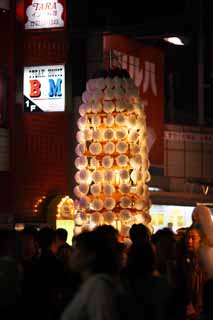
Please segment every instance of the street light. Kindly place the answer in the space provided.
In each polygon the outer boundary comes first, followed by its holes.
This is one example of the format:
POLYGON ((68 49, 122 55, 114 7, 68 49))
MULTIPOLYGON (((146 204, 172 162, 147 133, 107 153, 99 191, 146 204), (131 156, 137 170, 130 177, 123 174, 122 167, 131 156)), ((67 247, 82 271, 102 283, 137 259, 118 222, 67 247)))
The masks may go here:
POLYGON ((182 39, 178 37, 164 37, 164 40, 175 45, 182 45, 182 46, 186 44, 182 41, 182 39))

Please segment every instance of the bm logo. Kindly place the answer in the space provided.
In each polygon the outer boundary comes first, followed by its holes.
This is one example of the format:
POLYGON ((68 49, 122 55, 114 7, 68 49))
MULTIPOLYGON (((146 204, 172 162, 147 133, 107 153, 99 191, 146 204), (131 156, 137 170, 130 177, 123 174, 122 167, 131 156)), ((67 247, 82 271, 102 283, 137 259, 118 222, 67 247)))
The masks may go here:
MULTIPOLYGON (((62 96, 61 89, 62 79, 58 78, 60 79, 57 79, 56 84, 53 79, 49 79, 49 91, 48 96, 51 97, 58 97, 62 96)), ((41 92, 40 87, 41 89, 41 83, 39 82, 40 81, 35 79, 33 80, 29 80, 30 82, 30 94, 29 94, 31 98, 38 98, 41 96, 41 92)))

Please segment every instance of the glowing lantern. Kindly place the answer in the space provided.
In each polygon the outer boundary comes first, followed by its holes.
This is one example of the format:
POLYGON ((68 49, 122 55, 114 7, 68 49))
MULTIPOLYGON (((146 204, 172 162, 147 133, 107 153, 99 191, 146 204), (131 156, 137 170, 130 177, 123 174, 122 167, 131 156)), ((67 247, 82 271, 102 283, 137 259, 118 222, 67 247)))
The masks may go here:
POLYGON ((148 225, 151 219, 149 215, 150 201, 147 183, 150 178, 148 170, 149 164, 148 158, 147 137, 146 119, 141 99, 137 88, 132 79, 130 79, 126 71, 119 71, 119 73, 111 70, 107 77, 103 77, 92 79, 87 82, 86 89, 82 96, 83 104, 79 107, 79 112, 81 116, 78 120, 78 127, 76 152, 77 156, 75 163, 78 170, 75 176, 76 181, 75 194, 78 199, 77 204, 80 205, 80 212, 84 211, 88 217, 82 223, 82 229, 86 224, 89 229, 91 221, 92 226, 103 223, 114 224, 119 221, 121 235, 125 236, 133 223, 137 223, 139 214, 144 224, 148 225), (85 202, 85 193, 87 198, 85 202), (82 190, 82 183, 84 187, 82 190))

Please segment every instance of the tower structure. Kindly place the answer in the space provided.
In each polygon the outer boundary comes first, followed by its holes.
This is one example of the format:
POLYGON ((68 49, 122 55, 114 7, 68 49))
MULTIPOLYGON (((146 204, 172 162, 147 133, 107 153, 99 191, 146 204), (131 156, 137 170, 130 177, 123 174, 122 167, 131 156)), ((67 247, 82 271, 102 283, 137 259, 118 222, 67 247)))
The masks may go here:
POLYGON ((84 228, 92 228, 97 225, 105 223, 111 224, 117 228, 122 236, 128 236, 130 226, 134 223, 141 222, 148 225, 151 219, 149 213, 150 204, 149 193, 147 184, 150 179, 147 140, 146 118, 139 92, 133 81, 125 70, 114 70, 100 72, 95 78, 88 81, 86 85, 86 90, 82 96, 82 103, 79 108, 79 112, 76 153, 75 165, 77 169, 75 177, 76 185, 74 189, 74 193, 76 197, 76 232, 80 232, 84 228))

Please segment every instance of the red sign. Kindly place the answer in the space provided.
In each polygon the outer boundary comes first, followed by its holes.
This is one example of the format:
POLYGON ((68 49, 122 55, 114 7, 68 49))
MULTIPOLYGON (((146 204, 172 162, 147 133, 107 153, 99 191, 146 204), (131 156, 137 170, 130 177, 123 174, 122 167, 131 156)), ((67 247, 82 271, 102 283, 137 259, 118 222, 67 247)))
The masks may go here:
POLYGON ((149 47, 143 46, 141 42, 138 42, 123 36, 104 36, 104 56, 108 58, 105 61, 105 67, 109 68, 116 67, 120 67, 127 70, 132 78, 134 79, 135 83, 140 89, 140 93, 145 107, 145 111, 147 118, 147 125, 152 136, 150 140, 155 136, 155 141, 150 151, 150 159, 151 165, 163 166, 163 151, 164 129, 164 52, 161 48, 149 47))

